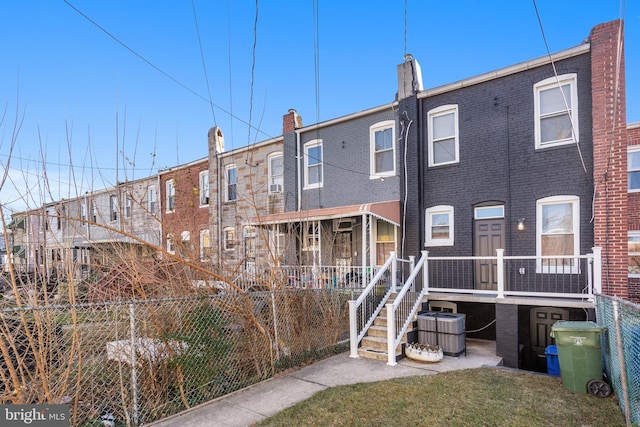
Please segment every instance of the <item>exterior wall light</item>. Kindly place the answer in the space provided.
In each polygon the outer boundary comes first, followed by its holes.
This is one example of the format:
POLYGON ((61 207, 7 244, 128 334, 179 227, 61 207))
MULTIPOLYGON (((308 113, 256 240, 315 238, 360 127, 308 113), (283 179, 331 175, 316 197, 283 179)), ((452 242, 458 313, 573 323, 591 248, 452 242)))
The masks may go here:
POLYGON ((525 226, 524 224, 525 218, 521 218, 518 220, 517 229, 518 231, 522 231, 525 230, 525 226))

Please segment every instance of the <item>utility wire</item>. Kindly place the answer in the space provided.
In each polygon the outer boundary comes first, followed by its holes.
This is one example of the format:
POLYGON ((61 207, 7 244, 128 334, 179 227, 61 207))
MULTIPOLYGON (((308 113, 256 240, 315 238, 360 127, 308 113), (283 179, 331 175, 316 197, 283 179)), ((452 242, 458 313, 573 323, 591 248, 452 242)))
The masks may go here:
MULTIPOLYGON (((253 42, 252 55, 251 74, 250 89, 249 112, 249 122, 251 125, 253 110, 253 97, 254 93, 255 71, 256 56, 257 38, 257 31, 259 11, 259 1, 257 0, 255 2, 255 15, 253 33, 253 42)), ((248 131, 248 139, 247 146, 251 146, 251 126, 248 131)), ((247 153, 247 157, 245 161, 248 163, 248 151, 247 153)))
POLYGON ((208 101, 210 105, 213 118, 215 126, 217 123, 211 95, 211 91, 208 76, 201 39, 196 10, 194 0, 192 0, 192 6, 194 18, 195 25, 198 41, 201 58, 204 74, 206 84, 208 93, 209 100, 208 101))
POLYGON ((269 138, 273 138, 274 137, 260 129, 254 127, 249 123, 243 119, 238 117, 216 104, 212 103, 205 97, 196 92, 157 66, 123 42, 76 7, 67 0, 64 0, 65 3, 80 15, 115 41, 127 50, 157 71, 192 94, 208 103, 211 103, 212 107, 217 108, 231 117, 252 128, 269 138))

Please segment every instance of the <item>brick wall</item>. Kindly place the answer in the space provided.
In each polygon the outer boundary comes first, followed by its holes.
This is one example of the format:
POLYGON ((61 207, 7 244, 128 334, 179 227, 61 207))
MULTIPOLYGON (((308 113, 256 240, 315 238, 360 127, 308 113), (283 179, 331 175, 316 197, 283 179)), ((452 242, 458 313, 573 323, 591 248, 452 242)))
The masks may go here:
MULTIPOLYGON (((640 193, 628 193, 628 221, 629 231, 640 231, 640 193)), ((627 138, 629 147, 636 146, 640 146, 640 123, 627 127, 627 138)), ((629 278, 629 299, 635 302, 640 302, 640 278, 629 278)))
POLYGON ((622 47, 623 21, 612 21, 594 27, 590 36, 591 52, 592 96, 594 179, 595 192, 594 203, 594 235, 595 245, 603 247, 603 293, 628 299, 627 210, 627 188, 626 113, 624 58, 622 47))

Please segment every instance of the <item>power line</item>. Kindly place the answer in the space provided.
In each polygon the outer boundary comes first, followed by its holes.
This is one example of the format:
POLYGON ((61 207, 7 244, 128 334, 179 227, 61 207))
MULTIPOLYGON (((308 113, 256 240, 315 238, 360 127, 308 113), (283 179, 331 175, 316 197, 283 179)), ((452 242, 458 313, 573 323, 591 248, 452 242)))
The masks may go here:
POLYGON ((273 138, 274 137, 260 129, 254 127, 249 123, 243 119, 236 116, 218 105, 213 103, 172 76, 158 67, 139 53, 119 39, 68 1, 68 0, 63 1, 81 16, 88 21, 130 52, 157 71, 192 94, 208 103, 212 106, 227 114, 232 118, 237 120, 269 138, 273 138))
POLYGON ((195 25, 201 57, 202 64, 208 93, 209 99, 208 101, 211 107, 211 110, 215 126, 217 123, 211 95, 211 93, 206 66, 199 28, 195 5, 194 0, 192 0, 192 6, 194 17, 195 25))

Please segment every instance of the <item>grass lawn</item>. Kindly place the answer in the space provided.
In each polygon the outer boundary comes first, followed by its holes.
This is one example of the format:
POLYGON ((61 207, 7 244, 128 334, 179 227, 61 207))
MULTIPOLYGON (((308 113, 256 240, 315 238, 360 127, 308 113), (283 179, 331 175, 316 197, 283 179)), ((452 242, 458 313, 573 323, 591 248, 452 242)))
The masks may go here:
POLYGON ((483 426, 625 426, 625 421, 614 395, 608 398, 601 399, 588 394, 577 394, 563 388, 558 377, 487 368, 481 368, 448 372, 435 375, 410 377, 375 383, 364 383, 327 389, 302 402, 263 421, 257 426, 483 426))

